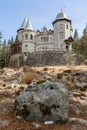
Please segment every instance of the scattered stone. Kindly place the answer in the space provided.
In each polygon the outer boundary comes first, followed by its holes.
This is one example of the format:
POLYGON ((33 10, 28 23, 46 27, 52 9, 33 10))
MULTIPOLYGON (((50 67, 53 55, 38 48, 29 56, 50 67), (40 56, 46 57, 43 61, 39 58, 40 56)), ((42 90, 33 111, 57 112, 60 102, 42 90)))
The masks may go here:
POLYGON ((23 72, 26 72, 24 73, 29 72, 33 72, 33 69, 32 68, 28 66, 24 66, 23 68, 23 72))
POLYGON ((21 116, 17 115, 16 118, 17 119, 22 120, 23 118, 21 116))
POLYGON ((75 83, 76 87, 77 87, 82 90, 83 90, 87 89, 87 83, 83 82, 77 82, 75 83))
POLYGON ((87 59, 85 59, 84 64, 87 65, 87 59))
POLYGON ((2 69, 0 69, 0 74, 1 76, 4 72, 4 70, 2 69))
POLYGON ((51 80, 52 78, 53 77, 47 74, 43 74, 43 76, 42 77, 46 80, 51 80))
POLYGON ((69 104, 69 109, 75 111, 75 113, 79 114, 80 112, 79 108, 75 105, 73 104, 69 104))
POLYGON ((31 124, 33 125, 34 129, 39 130, 41 130, 41 125, 36 123, 31 124))
POLYGON ((71 69, 67 69, 69 70, 64 70, 64 73, 71 73, 71 69))
POLYGON ((57 76, 58 79, 62 79, 64 73, 58 73, 57 76))
POLYGON ((82 124, 87 125, 87 120, 82 119, 78 118, 69 118, 69 122, 78 123, 82 124))
POLYGON ((9 123, 8 121, 0 121, 0 127, 6 126, 10 124, 9 123))
POLYGON ((44 124, 46 125, 50 124, 48 125, 53 124, 55 123, 52 121, 45 121, 44 124))

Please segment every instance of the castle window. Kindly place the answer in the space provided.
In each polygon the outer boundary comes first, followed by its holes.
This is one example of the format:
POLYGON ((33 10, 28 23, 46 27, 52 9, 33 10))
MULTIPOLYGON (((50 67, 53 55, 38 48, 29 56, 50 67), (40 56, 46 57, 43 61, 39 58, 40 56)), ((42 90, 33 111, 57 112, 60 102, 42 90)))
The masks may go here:
POLYGON ((22 34, 22 40, 24 40, 24 36, 22 34))
POLYGON ((49 42, 49 37, 46 37, 46 42, 49 42))
POLYGON ((25 34, 25 38, 27 41, 28 37, 28 34, 25 34))
POLYGON ((49 42, 49 37, 48 36, 46 37, 41 37, 41 42, 49 42))
POLYGON ((33 34, 30 35, 30 40, 33 40, 33 34))
POLYGON ((68 28, 68 23, 66 26, 67 30, 68 28))
POLYGON ((62 33, 64 32, 60 32, 60 39, 63 39, 64 34, 62 33))
POLYGON ((43 42, 46 42, 46 37, 44 37, 43 40, 43 42))
POLYGON ((27 43, 26 45, 25 43, 25 47, 28 47, 27 43))
POLYGON ((43 37, 41 37, 41 42, 43 42, 43 37))
POLYGON ((60 24, 60 29, 63 29, 63 24, 60 24))

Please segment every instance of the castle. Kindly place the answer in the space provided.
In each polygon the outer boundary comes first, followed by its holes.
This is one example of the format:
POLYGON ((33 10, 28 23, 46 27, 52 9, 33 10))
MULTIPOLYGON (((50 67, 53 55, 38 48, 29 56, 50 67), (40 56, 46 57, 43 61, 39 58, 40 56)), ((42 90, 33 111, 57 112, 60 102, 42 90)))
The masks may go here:
POLYGON ((71 51, 72 49, 72 44, 73 38, 71 36, 72 28, 71 24, 71 20, 69 19, 68 18, 66 14, 61 10, 61 12, 57 14, 56 19, 52 22, 54 30, 49 30, 44 26, 42 30, 41 31, 39 30, 35 31, 33 28, 31 23, 28 18, 25 18, 21 26, 17 31, 18 36, 18 40, 21 44, 22 42, 21 52, 25 54, 30 52, 41 51, 51 50, 66 51, 71 51))
POLYGON ((64 54, 68 52, 72 52, 72 47, 73 39, 71 35, 72 31, 72 25, 71 21, 63 11, 61 9, 61 12, 57 14, 56 18, 53 22, 52 24, 53 26, 53 30, 51 29, 49 30, 44 26, 42 30, 41 31, 39 30, 36 31, 34 30, 30 21, 28 18, 25 18, 22 24, 18 30, 17 31, 17 37, 18 35, 17 42, 14 44, 12 44, 11 49, 11 57, 10 62, 14 67, 14 64, 19 63, 20 65, 18 66, 25 64, 31 66, 36 66, 53 65, 58 65, 65 64, 66 60, 66 58, 64 58, 64 54))

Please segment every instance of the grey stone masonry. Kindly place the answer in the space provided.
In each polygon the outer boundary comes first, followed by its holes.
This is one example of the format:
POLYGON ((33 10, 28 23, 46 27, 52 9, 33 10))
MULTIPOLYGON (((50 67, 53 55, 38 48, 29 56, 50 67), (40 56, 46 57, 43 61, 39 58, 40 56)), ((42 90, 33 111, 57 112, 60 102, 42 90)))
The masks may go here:
POLYGON ((40 51, 29 53, 27 53, 27 56, 23 56, 25 55, 21 53, 21 54, 12 55, 10 59, 10 61, 9 66, 12 67, 18 67, 26 65, 31 66, 39 66, 37 67, 43 66, 47 66, 45 65, 50 66, 54 66, 63 65, 67 65, 67 64, 71 65, 75 64, 73 65, 78 65, 83 63, 85 59, 82 55, 79 55, 73 52, 61 52, 57 50, 51 50, 47 51, 40 51))

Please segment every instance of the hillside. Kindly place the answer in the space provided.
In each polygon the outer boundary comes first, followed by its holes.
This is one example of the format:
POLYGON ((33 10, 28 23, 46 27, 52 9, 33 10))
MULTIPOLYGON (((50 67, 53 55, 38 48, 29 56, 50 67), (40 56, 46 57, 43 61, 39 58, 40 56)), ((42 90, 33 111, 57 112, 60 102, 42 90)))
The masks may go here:
POLYGON ((72 66, 66 65, 68 66, 56 66, 34 67, 30 67, 26 66, 19 68, 15 69, 11 68, 6 68, 0 69, 0 130, 6 129, 7 130, 52 130, 86 130, 87 128, 87 66, 72 66), (32 121, 32 122, 24 120, 20 116, 16 116, 14 112, 15 108, 15 100, 16 96, 20 95, 20 93, 21 93, 27 90, 27 91, 31 89, 35 89, 36 86, 37 85, 48 80, 53 82, 57 82, 64 83, 69 91, 69 119, 67 123, 65 124, 44 124, 44 122, 36 122, 32 121), (36 84, 34 87, 33 81, 34 82, 36 82, 36 84))

